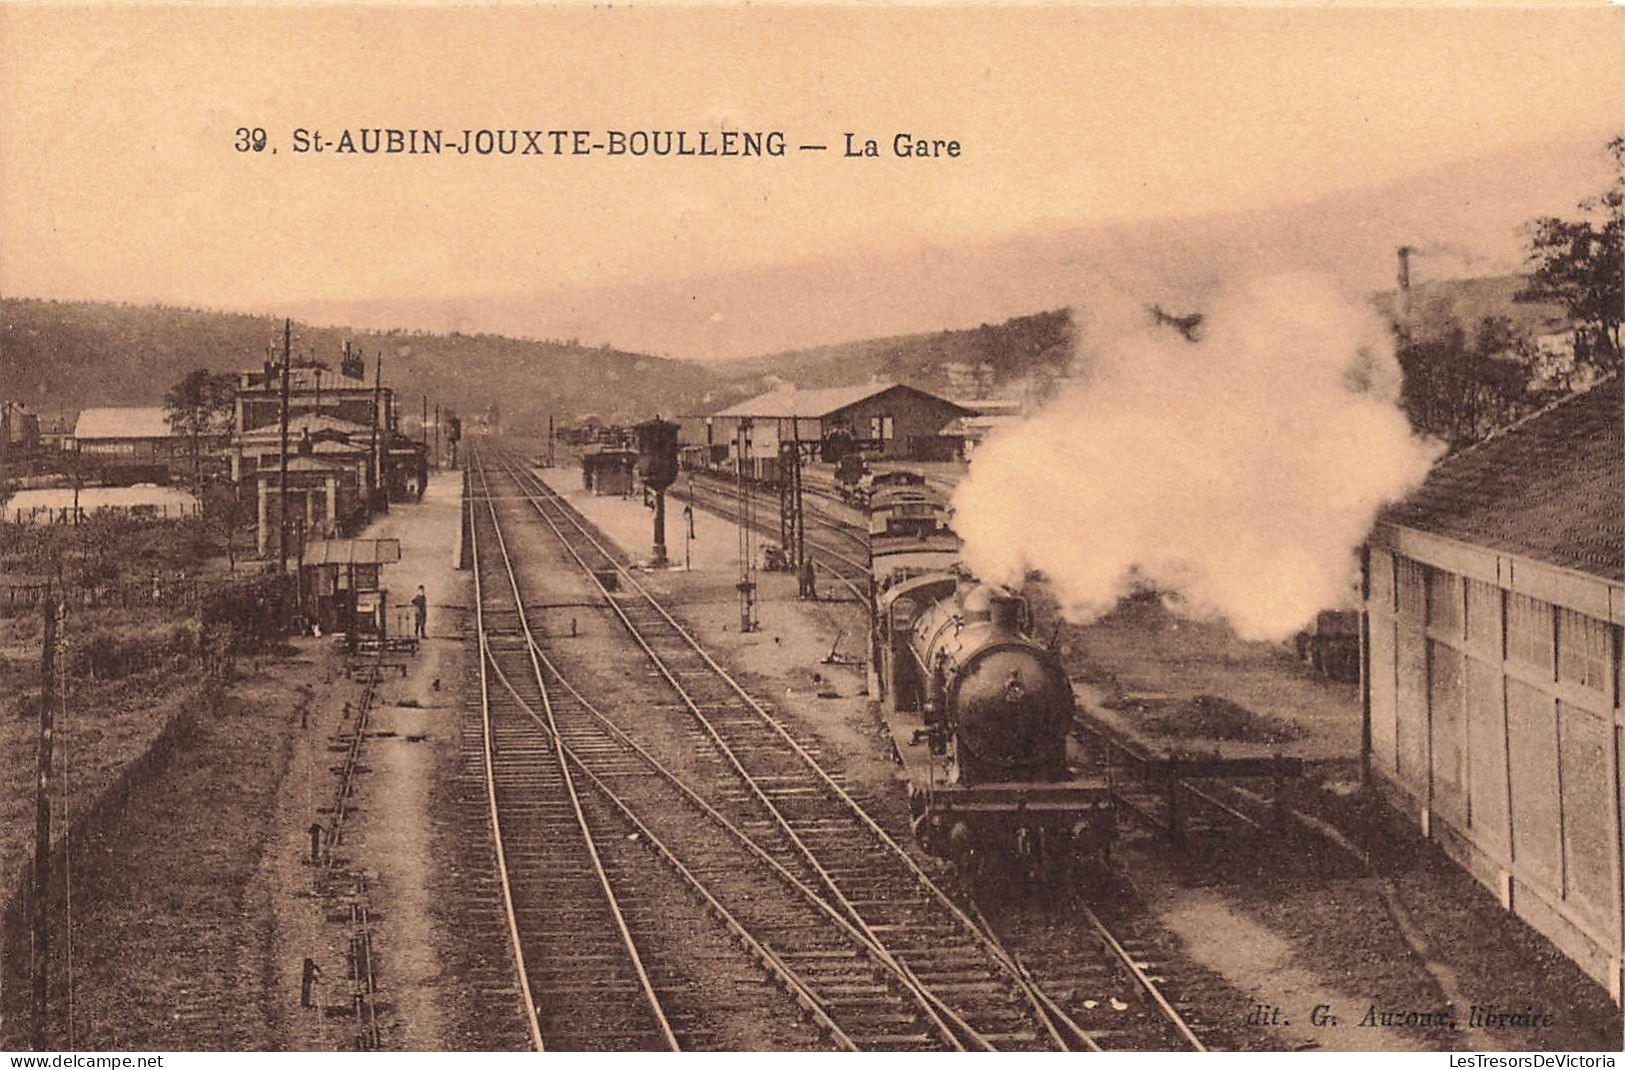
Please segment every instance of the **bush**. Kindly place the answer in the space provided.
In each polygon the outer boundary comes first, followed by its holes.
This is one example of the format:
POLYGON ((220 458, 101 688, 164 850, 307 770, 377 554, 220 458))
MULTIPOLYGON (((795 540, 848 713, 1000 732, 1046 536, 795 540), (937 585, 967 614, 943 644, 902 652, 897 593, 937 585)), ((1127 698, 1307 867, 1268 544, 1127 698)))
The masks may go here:
POLYGON ((203 629, 210 638, 211 660, 230 658, 241 652, 261 649, 289 633, 295 601, 295 580, 292 574, 267 573, 258 575, 236 576, 209 586, 202 596, 200 614, 203 629))
POLYGON ((81 641, 72 644, 69 654, 69 672, 99 679, 112 679, 139 672, 178 668, 195 662, 202 651, 202 629, 194 619, 141 627, 99 628, 81 641))

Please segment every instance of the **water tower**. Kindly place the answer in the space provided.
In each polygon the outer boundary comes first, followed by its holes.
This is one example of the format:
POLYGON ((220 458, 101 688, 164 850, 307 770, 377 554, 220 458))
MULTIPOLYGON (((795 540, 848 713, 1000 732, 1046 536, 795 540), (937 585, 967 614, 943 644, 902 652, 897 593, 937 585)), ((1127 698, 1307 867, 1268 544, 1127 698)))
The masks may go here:
POLYGON ((665 513, 664 492, 675 481, 678 469, 677 448, 678 424, 662 420, 658 417, 636 426, 639 453, 638 468, 643 484, 654 493, 654 524, 652 565, 660 568, 668 562, 665 535, 665 513))

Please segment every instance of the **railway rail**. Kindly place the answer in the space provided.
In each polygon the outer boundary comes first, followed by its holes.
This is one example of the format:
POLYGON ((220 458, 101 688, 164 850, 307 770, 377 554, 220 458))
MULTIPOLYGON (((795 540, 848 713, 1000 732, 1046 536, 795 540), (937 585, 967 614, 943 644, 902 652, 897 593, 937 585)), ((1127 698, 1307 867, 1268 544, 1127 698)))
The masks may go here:
MULTIPOLYGON (((961 1048, 929 1002, 873 954, 862 935, 677 777, 605 717, 563 677, 534 637, 508 545, 496 528, 503 570, 514 596, 514 617, 534 672, 527 681, 519 671, 505 671, 489 640, 490 621, 481 624, 489 690, 492 675, 511 700, 595 790, 601 804, 596 818, 583 818, 586 834, 608 842, 603 823, 611 810, 644 841, 797 1003, 835 1048, 961 1048), (705 820, 673 823, 669 817, 685 809, 705 820), (663 837, 681 836, 683 857, 663 837)), ((485 487, 485 505, 495 526, 494 497, 485 487)), ((482 580, 481 607, 492 601, 482 580)), ((539 1035, 549 1032, 548 1023, 540 1023, 539 1035)), ((544 993, 526 996, 530 1005, 544 993)), ((489 563, 492 554, 475 552, 489 563)), ((482 576, 495 569, 481 565, 482 576)), ((612 839, 625 839, 623 828, 612 839)))
MULTIPOLYGON (((867 534, 836 518, 825 516, 807 508, 804 513, 811 523, 854 544, 842 547, 833 542, 807 537, 805 543, 815 562, 852 594, 855 599, 866 606, 869 602, 868 580, 869 574, 867 534)), ((731 520, 738 520, 736 491, 710 476, 703 476, 697 480, 686 480, 673 486, 667 493, 731 520)), ((753 526, 765 535, 777 535, 777 529, 765 515, 753 526)), ((777 507, 777 500, 754 489, 747 491, 765 506, 777 507)))
POLYGON ((382 649, 375 654, 356 661, 351 670, 365 673, 365 681, 339 770, 339 784, 327 824, 317 839, 319 878, 328 894, 341 895, 333 886, 343 879, 348 882, 347 911, 350 933, 346 955, 350 1010, 356 1021, 358 1050, 378 1050, 382 1047, 382 1032, 376 996, 378 987, 373 957, 372 928, 366 876, 344 870, 336 851, 341 846, 357 775, 361 770, 361 754, 382 669, 382 649))
MULTIPOLYGON (((825 975, 809 966, 859 957, 872 974, 869 985, 845 985, 847 996, 886 994, 893 1032, 847 1035, 864 1046, 1099 1049, 1097 1039, 1044 991, 990 932, 930 879, 869 813, 811 741, 803 738, 739 686, 543 482, 499 455, 495 464, 555 536, 664 684, 666 701, 642 704, 687 720, 687 734, 674 739, 692 748, 697 737, 733 776, 705 797, 669 777, 716 826, 734 825, 733 842, 772 864, 779 882, 797 889, 800 901, 843 923, 844 948, 821 948, 789 971, 833 1018, 840 1005, 820 996, 825 975)), ((526 627, 526 642, 543 681, 551 672, 555 694, 566 694, 598 724, 583 740, 601 745, 611 719, 592 707, 561 674, 526 627)), ((1154 1038, 1112 1035, 1126 1047, 1166 1046, 1165 1031, 1154 1038)), ((559 727, 572 754, 587 723, 572 714, 570 728, 559 727)), ((1117 972, 1130 955, 1103 955, 1105 972, 1117 972)), ((637 746, 625 732, 614 751, 623 758, 637 746)), ((627 802, 624 819, 637 817, 639 802, 627 802)), ((643 801, 644 814, 668 809, 643 801)), ((484 449, 474 459, 484 479, 484 449)), ((673 846, 674 863, 689 846, 673 846)), ((645 764, 659 762, 644 752, 645 764)))

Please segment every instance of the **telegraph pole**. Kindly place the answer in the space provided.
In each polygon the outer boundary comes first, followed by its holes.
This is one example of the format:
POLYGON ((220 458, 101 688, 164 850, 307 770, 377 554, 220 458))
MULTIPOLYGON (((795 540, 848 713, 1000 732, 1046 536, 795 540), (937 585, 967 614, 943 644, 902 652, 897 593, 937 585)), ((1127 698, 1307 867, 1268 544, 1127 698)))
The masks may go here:
MULTIPOLYGON (((381 403, 381 378, 382 350, 378 354, 375 372, 375 386, 372 410, 371 433, 371 445, 373 476, 373 496, 382 482, 382 465, 379 453, 379 410, 381 403)), ((368 505, 369 513, 373 509, 374 503, 370 499, 368 505)))
POLYGON ((795 565, 799 569, 805 557, 804 516, 801 450, 799 432, 799 417, 792 417, 793 443, 792 473, 793 479, 793 521, 796 540, 795 555, 795 565))
POLYGON ((743 634, 755 631, 755 564, 751 520, 751 499, 745 482, 747 434, 751 424, 749 418, 740 418, 738 427, 737 466, 737 494, 739 529, 739 558, 740 578, 737 584, 740 609, 740 629, 743 634))
POLYGON ((554 449, 555 437, 554 416, 550 412, 549 417, 548 446, 548 468, 554 467, 554 449))
POLYGON ((81 466, 82 462, 82 450, 76 437, 74 445, 73 471, 74 477, 73 520, 73 526, 78 528, 80 521, 80 492, 82 484, 81 466))
POLYGON ((435 409, 434 442, 434 464, 437 470, 440 466, 441 454, 441 405, 436 402, 435 409))
POLYGON ((44 611, 38 746, 37 753, 36 831, 32 905, 32 1041, 34 1051, 45 1052, 48 1036, 48 915, 50 899, 50 781, 52 766, 55 695, 55 660, 57 607, 52 588, 48 582, 42 606, 44 611))
POLYGON ((291 319, 285 319, 284 344, 282 363, 280 433, 280 482, 278 516, 279 554, 279 571, 285 573, 288 555, 288 493, 290 368, 291 364, 291 319))

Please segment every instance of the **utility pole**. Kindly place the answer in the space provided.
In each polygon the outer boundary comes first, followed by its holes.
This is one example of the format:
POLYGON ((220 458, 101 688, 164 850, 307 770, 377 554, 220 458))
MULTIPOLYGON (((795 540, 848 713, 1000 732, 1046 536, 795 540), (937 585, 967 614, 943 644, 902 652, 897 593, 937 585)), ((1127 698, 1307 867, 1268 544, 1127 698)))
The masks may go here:
POLYGON ((278 513, 279 557, 279 572, 285 573, 288 555, 289 423, 291 349, 291 319, 285 319, 283 358, 282 362, 280 432, 280 483, 278 513))
MULTIPOLYGON (((379 452, 379 411, 381 404, 381 378, 382 350, 378 354, 375 372, 375 386, 372 410, 371 433, 371 443, 370 447, 373 472, 373 487, 370 497, 375 497, 377 489, 382 485, 382 464, 379 452)), ((374 506, 373 501, 369 500, 368 507, 370 513, 374 506)))
POLYGON ((73 471, 74 475, 73 520, 73 526, 78 527, 80 511, 80 492, 82 484, 81 466, 82 462, 82 450, 76 437, 74 445, 73 471))
POLYGON ((45 1052, 48 1038, 48 918, 50 898, 50 782, 52 767, 55 694, 55 655, 58 609, 51 585, 47 583, 43 607, 43 642, 41 666, 41 691, 37 758, 36 833, 32 904, 32 1041, 34 1051, 45 1052))
POLYGON ((549 417, 548 446, 548 461, 547 466, 551 469, 554 465, 554 449, 555 437, 554 416, 550 412, 549 417))
POLYGON ((435 409, 434 442, 434 464, 437 469, 440 467, 441 455, 441 404, 436 402, 435 409))
POLYGON ((305 610, 303 588, 305 551, 308 534, 306 527, 305 517, 301 514, 298 518, 298 538, 296 582, 296 606, 301 613, 305 610))
POLYGON ((737 584, 740 601, 740 629, 743 634, 755 631, 754 579, 755 573, 754 542, 751 521, 751 497, 745 480, 747 435, 751 422, 748 418, 741 418, 738 427, 737 452, 737 495, 739 526, 738 538, 740 578, 737 584))
POLYGON ((795 554, 795 565, 799 569, 805 557, 804 518, 803 508, 801 442, 799 435, 799 416, 792 416, 793 440, 792 476, 793 488, 793 510, 792 514, 796 541, 795 554))

